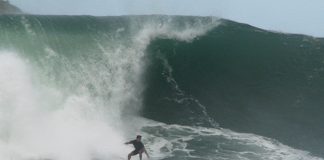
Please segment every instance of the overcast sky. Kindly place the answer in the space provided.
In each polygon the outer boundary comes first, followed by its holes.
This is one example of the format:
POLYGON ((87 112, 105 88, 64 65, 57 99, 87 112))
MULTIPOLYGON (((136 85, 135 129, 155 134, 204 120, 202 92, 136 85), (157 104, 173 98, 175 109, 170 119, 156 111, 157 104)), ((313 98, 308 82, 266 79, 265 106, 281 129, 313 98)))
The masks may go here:
POLYGON ((298 33, 306 34, 319 37, 324 37, 324 0, 10 0, 11 3, 17 6, 27 13, 38 14, 93 15, 97 16, 118 15, 141 14, 158 14, 181 15, 213 16, 230 19, 235 21, 247 23, 261 28, 273 30, 281 32, 298 33))

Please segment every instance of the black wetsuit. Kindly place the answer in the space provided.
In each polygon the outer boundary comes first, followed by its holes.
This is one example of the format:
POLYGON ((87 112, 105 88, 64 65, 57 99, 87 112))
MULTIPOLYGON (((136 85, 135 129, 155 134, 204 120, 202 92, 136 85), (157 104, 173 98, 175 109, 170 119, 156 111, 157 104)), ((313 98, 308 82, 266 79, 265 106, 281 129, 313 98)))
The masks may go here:
POLYGON ((134 154, 132 155, 134 155, 138 154, 140 150, 144 148, 144 146, 142 142, 136 140, 130 141, 131 145, 132 143, 135 149, 132 153, 134 154))

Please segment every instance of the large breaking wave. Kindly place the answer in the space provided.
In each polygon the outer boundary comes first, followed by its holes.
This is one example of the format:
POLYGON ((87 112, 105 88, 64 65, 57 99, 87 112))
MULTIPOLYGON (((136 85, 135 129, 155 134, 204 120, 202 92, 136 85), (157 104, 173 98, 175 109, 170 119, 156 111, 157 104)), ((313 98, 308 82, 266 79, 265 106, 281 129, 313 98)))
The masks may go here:
POLYGON ((21 16, 0 16, 0 158, 6 160, 46 159, 61 160, 115 159, 125 158, 132 149, 122 144, 137 134, 142 134, 149 153, 157 159, 302 159, 322 159, 316 156, 322 156, 321 145, 323 131, 320 127, 323 84, 321 80, 323 71, 323 40, 299 35, 288 35, 264 31, 245 25, 209 17, 144 16, 102 17, 76 16, 21 16))

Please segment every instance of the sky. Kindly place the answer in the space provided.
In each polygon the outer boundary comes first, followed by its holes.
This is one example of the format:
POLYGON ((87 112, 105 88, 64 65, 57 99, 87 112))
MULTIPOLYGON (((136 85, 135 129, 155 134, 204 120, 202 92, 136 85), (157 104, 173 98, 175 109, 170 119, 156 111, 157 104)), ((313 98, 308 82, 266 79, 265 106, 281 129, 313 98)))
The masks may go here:
POLYGON ((239 22, 246 23, 261 28, 280 32, 305 34, 317 37, 324 37, 324 0, 10 0, 11 3, 28 13, 35 14, 58 15, 91 15, 98 16, 121 15, 129 15, 158 14, 181 15, 213 16, 233 20, 239 22))

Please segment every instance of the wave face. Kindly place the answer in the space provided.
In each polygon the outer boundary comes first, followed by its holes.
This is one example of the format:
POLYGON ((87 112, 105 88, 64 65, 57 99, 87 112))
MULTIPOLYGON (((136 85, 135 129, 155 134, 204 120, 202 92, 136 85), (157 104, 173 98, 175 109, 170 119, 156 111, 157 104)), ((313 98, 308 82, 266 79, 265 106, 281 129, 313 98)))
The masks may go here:
POLYGON ((324 84, 323 80, 324 72, 324 40, 300 35, 290 35, 265 31, 246 25, 223 20, 221 25, 189 43, 170 39, 156 39, 149 47, 150 56, 152 60, 151 65, 148 69, 147 80, 149 84, 146 91, 145 100, 146 109, 144 115, 150 118, 167 123, 173 123, 197 126, 204 126, 211 127, 218 123, 222 127, 241 132, 254 133, 274 138, 295 147, 311 150, 323 156, 322 148, 324 143, 322 122, 324 118, 321 114, 324 110, 323 106, 324 84))
POLYGON ((122 144, 138 134, 142 134, 148 151, 153 158, 162 160, 199 159, 262 159, 321 160, 323 140, 320 126, 323 85, 322 79, 323 63, 322 54, 324 45, 323 40, 299 35, 288 35, 268 32, 245 25, 209 17, 151 16, 96 17, 82 16, 18 16, 0 16, 0 159, 7 160, 56 160, 123 159, 133 148, 122 144))

